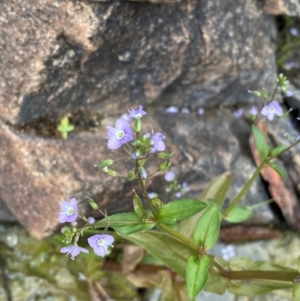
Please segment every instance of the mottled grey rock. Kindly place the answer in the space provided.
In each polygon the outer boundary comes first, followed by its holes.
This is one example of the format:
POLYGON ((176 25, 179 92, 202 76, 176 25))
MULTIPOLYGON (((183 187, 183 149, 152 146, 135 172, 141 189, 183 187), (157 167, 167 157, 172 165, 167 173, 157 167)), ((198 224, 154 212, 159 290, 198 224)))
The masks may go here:
POLYGON ((299 0, 264 0, 264 9, 266 13, 276 15, 283 15, 283 14, 291 16, 300 16, 300 4, 299 0))
MULTIPOLYGON (((111 213, 131 209, 131 190, 134 186, 122 179, 110 179, 93 166, 108 156, 105 138, 105 126, 114 124, 117 117, 133 105, 141 104, 149 111, 146 127, 166 134, 170 149, 175 152, 174 162, 182 180, 189 182, 192 187, 192 194, 197 195, 208 181, 222 172, 232 170, 237 172, 236 182, 230 197, 239 189, 254 168, 249 152, 240 150, 248 148, 240 143, 235 132, 237 126, 231 125, 232 115, 224 116, 224 107, 253 103, 258 101, 246 91, 261 87, 268 88, 273 84, 275 76, 275 64, 272 41, 275 31, 273 18, 263 13, 263 4, 259 1, 227 0, 181 1, 177 3, 106 2, 102 3, 96 2, 39 0, 34 2, 14 0, 0 2, 0 60, 5 63, 0 65, 0 197, 19 221, 36 237, 42 237, 52 232, 57 225, 59 202, 74 196, 83 201, 86 195, 94 197, 101 207, 111 213), (62 141, 56 131, 57 122, 68 113, 73 119, 76 129, 67 141, 62 141), (165 115, 162 109, 171 105, 188 108, 193 115, 165 115), (203 118, 195 113, 200 106, 207 110, 203 118)), ((267 197, 262 184, 258 182, 246 198, 260 200, 267 197)), ((152 182, 149 189, 163 190, 152 182)), ((118 167, 123 171, 126 164, 120 163, 118 167)), ((91 214, 82 202, 82 209, 91 214)), ((245 138, 249 134, 247 127, 245 138)))

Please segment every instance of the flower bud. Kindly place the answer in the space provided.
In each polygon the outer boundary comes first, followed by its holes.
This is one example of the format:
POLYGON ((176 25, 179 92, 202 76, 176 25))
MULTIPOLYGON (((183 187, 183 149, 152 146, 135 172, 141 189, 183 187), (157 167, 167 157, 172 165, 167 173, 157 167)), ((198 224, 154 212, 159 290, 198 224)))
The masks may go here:
POLYGON ((135 179, 135 174, 133 170, 129 170, 128 173, 127 177, 129 181, 131 181, 135 179))
POLYGON ((157 154, 157 157, 163 159, 170 159, 173 155, 175 153, 171 152, 173 153, 163 152, 161 152, 157 154))
POLYGON ((133 202, 134 210, 138 216, 142 217, 146 216, 146 213, 143 208, 143 205, 139 197, 134 189, 132 191, 133 198, 133 202))
POLYGON ((108 159, 104 160, 97 165, 101 168, 104 168, 109 166, 113 164, 114 162, 115 161, 111 159, 108 159))
POLYGON ((158 197, 154 197, 151 201, 154 207, 158 208, 162 208, 164 205, 164 204, 158 197))
POLYGON ((98 210, 99 207, 98 206, 94 200, 90 198, 89 199, 89 204, 93 210, 98 210))
POLYGON ((141 118, 136 118, 134 124, 134 128, 136 132, 140 132, 141 130, 142 125, 141 120, 141 118))
POLYGON ((106 167, 104 167, 103 170, 105 172, 111 176, 115 177, 116 175, 117 177, 117 172, 113 170, 109 169, 106 167))
POLYGON ((159 167, 159 171, 164 171, 168 170, 171 165, 171 161, 166 161, 162 163, 161 163, 159 167))

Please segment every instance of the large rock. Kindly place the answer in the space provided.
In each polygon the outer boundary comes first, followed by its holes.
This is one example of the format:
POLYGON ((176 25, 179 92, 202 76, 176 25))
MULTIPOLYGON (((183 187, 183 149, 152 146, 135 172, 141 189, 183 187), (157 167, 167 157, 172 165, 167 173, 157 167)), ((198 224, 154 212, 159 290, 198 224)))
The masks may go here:
MULTIPOLYGON (((101 207, 111 213, 131 209, 131 190, 135 185, 118 178, 111 179, 93 166, 111 154, 107 150, 105 136, 105 126, 114 124, 116 118, 130 107, 141 103, 148 111, 146 126, 166 134, 169 149, 175 152, 174 168, 192 187, 192 195, 198 195, 208 181, 220 173, 229 170, 237 171, 236 176, 237 181, 230 195, 234 195, 254 169, 247 146, 248 128, 245 123, 241 128, 245 136, 241 142, 238 138, 241 134, 232 123, 232 116, 224 111, 224 106, 245 105, 256 101, 247 91, 259 87, 268 88, 273 84, 276 72, 272 41, 275 31, 273 18, 263 13, 263 7, 259 1, 229 0, 182 1, 177 3, 104 2, 58 1, 44 0, 34 1, 14 1, 0 2, 0 60, 5 63, 0 65, 0 171, 0 196, 14 215, 28 230, 33 236, 40 238, 51 233, 57 225, 57 214, 60 201, 75 196, 82 202, 86 196, 93 196, 101 207), (78 129, 64 142, 55 131, 60 118, 66 114, 70 115, 78 129), (163 109, 170 104, 191 109, 192 115, 166 115, 163 109), (205 107, 207 113, 201 118, 194 113, 200 107, 205 107)), ((263 185, 258 181, 248 197, 249 202, 268 198, 263 185)), ((163 192, 160 186, 153 179, 150 183, 151 190, 163 192)), ((267 218, 261 218, 267 223, 274 220, 267 210, 267 218)), ((83 201, 80 209, 90 214, 83 201)), ((122 170, 129 164, 121 163, 117 166, 122 170)))

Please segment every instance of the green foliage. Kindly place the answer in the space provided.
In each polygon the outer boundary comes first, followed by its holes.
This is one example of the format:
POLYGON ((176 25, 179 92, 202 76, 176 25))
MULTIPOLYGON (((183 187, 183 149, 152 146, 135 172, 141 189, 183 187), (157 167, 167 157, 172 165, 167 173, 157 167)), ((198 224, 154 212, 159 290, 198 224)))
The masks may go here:
MULTIPOLYGON (((226 197, 228 191, 231 185, 232 179, 231 173, 227 172, 218 176, 212 180, 201 194, 199 199, 206 201, 210 199, 214 199, 220 206, 222 206, 226 197)), ((181 221, 179 227, 178 232, 190 239, 192 239, 195 227, 199 219, 203 212, 201 212, 186 220, 181 221)))
POLYGON ((150 254, 159 259, 163 262, 170 267, 183 278, 185 278, 186 270, 186 266, 188 258, 192 255, 197 255, 183 243, 167 234, 155 231, 143 231, 145 232, 136 233, 128 235, 123 235, 121 236, 136 243, 146 249, 150 254))
POLYGON ((66 140, 68 136, 68 133, 74 130, 75 127, 73 125, 69 124, 69 120, 67 116, 66 116, 62 118, 59 125, 58 124, 57 130, 61 133, 62 137, 62 138, 66 140))
POLYGON ((300 301, 300 277, 298 276, 294 281, 292 293, 292 301, 300 301))
POLYGON ((286 179, 286 173, 277 163, 273 162, 268 162, 267 164, 271 167, 280 175, 282 179, 286 179))
POLYGON ((204 248, 204 250, 209 250, 216 242, 218 238, 220 229, 220 212, 216 204, 215 205, 211 205, 203 214, 199 219, 196 225, 193 237, 193 240, 195 244, 204 248))
POLYGON ((148 230, 154 227, 155 223, 151 220, 143 219, 138 215, 134 212, 130 212, 128 213, 121 213, 109 216, 101 220, 95 224, 95 227, 98 228, 100 227, 103 228, 103 224, 107 224, 107 225, 115 230, 118 234, 123 235, 128 235, 137 232, 141 231, 148 230), (97 225, 100 224, 102 225, 97 225))
POLYGON ((279 155, 284 152, 287 148, 287 146, 283 145, 281 145, 276 147, 270 151, 270 156, 274 156, 274 157, 279 155))
POLYGON ((132 193, 133 195, 133 205, 135 213, 139 216, 143 218, 147 217, 146 216, 146 213, 143 208, 143 205, 139 197, 135 191, 134 189, 132 193))
POLYGON ((245 221, 253 217, 253 211, 241 206, 235 206, 224 218, 225 220, 232 223, 237 223, 245 221))
POLYGON ((186 219, 196 214, 201 211, 207 207, 207 204, 203 202, 197 200, 189 199, 183 199, 181 200, 173 201, 166 204, 161 208, 158 210, 157 215, 157 222, 160 223, 164 223, 171 224, 181 220, 186 219))
POLYGON ((267 273, 271 274, 271 275, 277 272, 296 272, 292 269, 288 268, 279 266, 268 262, 258 261, 252 261, 251 259, 244 257, 237 257, 229 261, 229 266, 231 270, 244 271, 245 273, 248 271, 256 271, 256 278, 250 280, 246 278, 242 280, 230 280, 228 286, 229 291, 235 294, 247 296, 253 296, 268 292, 277 289, 289 288, 292 287, 292 282, 286 281, 287 282, 277 281, 267 281, 263 278, 267 276, 267 273))
POLYGON ((114 162, 114 160, 110 159, 106 159, 102 161, 97 165, 101 168, 104 168, 109 166, 113 164, 114 162))
POLYGON ((186 278, 188 294, 189 298, 193 300, 202 290, 204 287, 207 281, 208 277, 208 272, 210 265, 210 261, 209 256, 205 254, 199 258, 198 256, 190 256, 187 263, 186 274, 186 278))
POLYGON ((252 126, 252 132, 253 132, 256 145, 261 161, 263 161, 267 158, 268 152, 268 150, 265 138, 263 134, 257 126, 253 125, 252 126))

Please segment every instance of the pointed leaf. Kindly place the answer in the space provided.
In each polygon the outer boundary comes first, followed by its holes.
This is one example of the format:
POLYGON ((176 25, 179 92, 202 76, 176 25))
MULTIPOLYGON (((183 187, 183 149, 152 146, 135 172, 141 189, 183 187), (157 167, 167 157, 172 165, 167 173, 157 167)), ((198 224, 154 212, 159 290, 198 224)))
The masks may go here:
POLYGON ((199 294, 204 287, 207 281, 208 277, 208 272, 210 265, 210 261, 209 257, 206 254, 198 258, 198 256, 190 256, 187 263, 186 276, 187 287, 188 293, 189 298, 192 300, 199 294))
POLYGON ((218 238, 220 230, 220 224, 219 211, 216 205, 213 205, 208 208, 199 219, 196 225, 193 237, 194 242, 199 246, 203 246, 205 250, 209 250, 216 242, 218 238))
POLYGON ((277 163, 273 162, 268 162, 267 164, 271 167, 280 175, 282 179, 286 179, 286 173, 277 163))
POLYGON ((267 146, 265 138, 263 134, 257 126, 253 125, 252 126, 252 133, 253 131, 256 147, 259 153, 261 161, 262 161, 266 158, 268 153, 267 146))
MULTIPOLYGON (((228 189, 230 188, 232 180, 231 172, 227 172, 218 176, 212 180, 201 194, 199 199, 206 201, 210 199, 216 200, 220 206, 222 206, 226 197, 228 189)), ((201 216, 202 212, 201 212, 186 220, 181 221, 179 227, 178 232, 186 236, 187 238, 192 239, 195 227, 200 216, 201 216)))
POLYGON ((281 146, 278 146, 271 150, 270 155, 272 156, 276 156, 282 153, 286 150, 287 146, 283 145, 279 145, 281 146))
POLYGON ((292 301, 300 301, 300 278, 298 275, 294 281, 292 293, 292 301))
MULTIPOLYGON (((121 213, 109 216, 99 221, 99 223, 103 224, 103 222, 106 222, 108 226, 114 229, 118 234, 122 235, 126 235, 137 232, 151 229, 155 226, 154 222, 150 220, 144 220, 134 212, 129 212, 131 213, 121 213)), ((96 229, 97 227, 97 222, 95 225, 96 229)), ((99 226, 102 228, 103 226, 104 225, 99 226)))
POLYGON ((123 237, 136 243, 146 249, 150 254, 159 259, 171 268, 182 277, 185 278, 186 266, 187 261, 190 256, 196 254, 191 249, 178 240, 166 234, 160 232, 152 231, 145 231, 142 233, 136 233, 128 235, 120 235, 123 237))
POLYGON ((235 206, 224 218, 225 220, 232 223, 237 223, 245 221, 253 217, 253 211, 241 206, 235 206))
POLYGON ((160 223, 174 223, 179 220, 186 219, 192 216, 201 211, 207 207, 207 204, 203 202, 197 200, 189 199, 184 199, 176 201, 169 202, 169 203, 164 205, 162 208, 158 209, 157 218, 157 222, 160 223))

